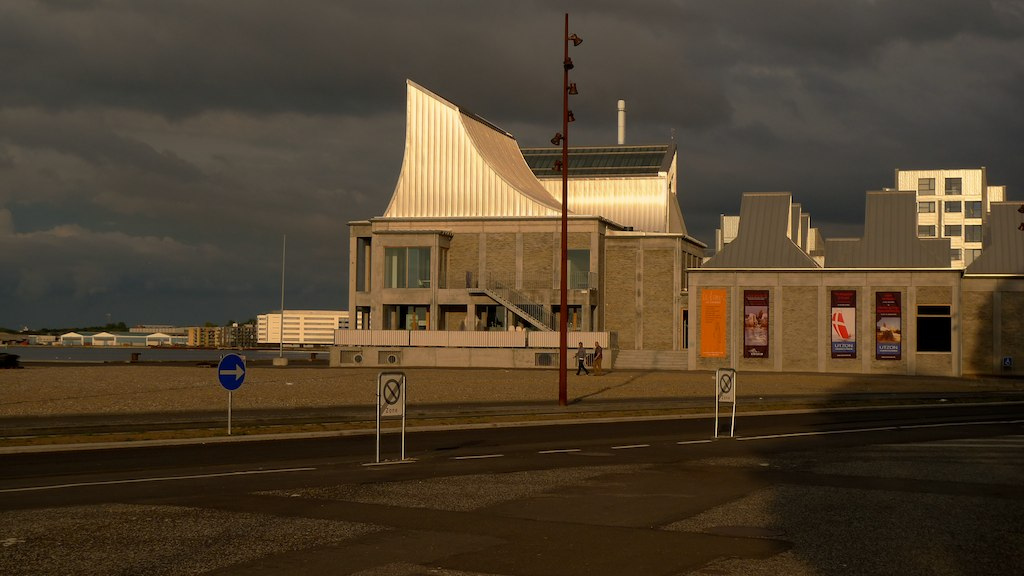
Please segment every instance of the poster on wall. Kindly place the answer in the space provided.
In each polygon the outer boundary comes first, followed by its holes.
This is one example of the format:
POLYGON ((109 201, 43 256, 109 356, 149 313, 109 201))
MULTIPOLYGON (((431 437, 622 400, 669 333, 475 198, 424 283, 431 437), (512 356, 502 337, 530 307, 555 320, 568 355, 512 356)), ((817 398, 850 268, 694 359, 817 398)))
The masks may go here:
POLYGON ((743 358, 768 358, 769 354, 769 292, 765 290, 744 290, 744 303, 743 358))
POLYGON ((831 295, 831 355, 832 359, 841 358, 856 358, 856 290, 832 290, 831 295))
POLYGON ((723 289, 703 289, 701 293, 700 326, 700 353, 702 357, 715 358, 726 358, 726 310, 727 292, 723 289))
POLYGON ((901 360, 901 294, 897 292, 876 292, 876 360, 901 360))

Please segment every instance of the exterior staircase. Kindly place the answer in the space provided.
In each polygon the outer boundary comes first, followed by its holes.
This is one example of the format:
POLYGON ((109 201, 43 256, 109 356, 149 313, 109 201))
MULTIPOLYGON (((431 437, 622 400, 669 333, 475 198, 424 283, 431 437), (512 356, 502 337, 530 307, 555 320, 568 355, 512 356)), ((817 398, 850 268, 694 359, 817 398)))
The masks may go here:
POLYGON ((653 370, 684 371, 689 369, 687 351, 631 350, 618 350, 615 354, 612 367, 617 370, 653 370))
POLYGON ((534 302, 521 292, 512 287, 506 282, 490 277, 487 282, 486 287, 478 290, 521 317, 540 331, 553 331, 553 316, 546 306, 534 302))

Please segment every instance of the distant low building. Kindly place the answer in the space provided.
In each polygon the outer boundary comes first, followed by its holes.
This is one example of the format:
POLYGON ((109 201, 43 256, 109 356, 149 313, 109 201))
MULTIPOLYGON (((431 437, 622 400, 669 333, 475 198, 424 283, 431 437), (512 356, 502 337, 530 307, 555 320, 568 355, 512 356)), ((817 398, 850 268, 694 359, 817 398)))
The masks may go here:
POLYGON ((282 338, 285 345, 298 346, 317 345, 333 345, 335 340, 335 330, 349 328, 349 312, 342 310, 286 310, 282 327, 282 314, 278 312, 259 315, 257 319, 257 344, 281 344, 282 338))

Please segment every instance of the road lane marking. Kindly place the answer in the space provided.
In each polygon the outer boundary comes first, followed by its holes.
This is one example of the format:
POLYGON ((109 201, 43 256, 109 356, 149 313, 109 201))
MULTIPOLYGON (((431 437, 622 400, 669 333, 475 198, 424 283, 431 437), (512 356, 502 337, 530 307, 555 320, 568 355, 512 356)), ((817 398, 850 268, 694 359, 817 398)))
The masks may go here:
POLYGON ((261 470, 255 470, 219 473, 160 477, 88 482, 71 483, 56 485, 36 486, 8 489, 0 489, 0 493, 9 493, 50 490, 85 487, 132 484, 198 479, 238 476, 315 471, 317 468, 305 467, 303 468, 296 468, 261 470))
POLYGON ((460 456, 454 457, 451 459, 458 460, 488 459, 504 457, 504 454, 487 454, 486 455, 482 455, 460 456))
POLYGON ((744 437, 736 437, 737 441, 759 440, 817 436, 884 431, 893 431, 919 429, 953 427, 995 425, 1018 424, 1024 423, 1024 420, 1010 420, 1006 421, 985 421, 906 425, 838 430, 790 433, 744 437))
POLYGON ((650 447, 650 444, 635 444, 631 445, 627 445, 615 446, 611 447, 612 450, 621 450, 630 449, 643 448, 650 447))
POLYGON ((539 451, 538 454, 550 454, 569 453, 580 452, 582 449, 557 449, 553 450, 549 450, 539 451))
POLYGON ((896 426, 890 427, 882 427, 853 429, 841 430, 819 431, 792 433, 744 437, 737 437, 736 440, 741 441, 788 438, 799 437, 815 436, 858 433, 880 431, 891 431, 900 429, 896 426))
POLYGON ((713 441, 711 440, 693 440, 691 441, 681 441, 677 442, 677 445, 688 445, 699 444, 710 443, 713 441))

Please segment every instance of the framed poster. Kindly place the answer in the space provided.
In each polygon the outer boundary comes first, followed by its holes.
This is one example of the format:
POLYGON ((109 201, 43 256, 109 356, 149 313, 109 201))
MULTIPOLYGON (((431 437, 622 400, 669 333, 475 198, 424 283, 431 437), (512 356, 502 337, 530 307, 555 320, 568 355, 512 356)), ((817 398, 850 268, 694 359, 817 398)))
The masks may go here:
POLYGON ((701 294, 700 325, 700 353, 701 357, 718 358, 726 358, 726 313, 727 291, 723 289, 702 289, 701 294))
POLYGON ((769 358, 769 290, 744 290, 744 303, 743 358, 769 358))
POLYGON ((856 335, 856 290, 831 290, 831 358, 857 358, 856 335))
POLYGON ((901 360, 901 292, 876 292, 876 360, 901 360))

